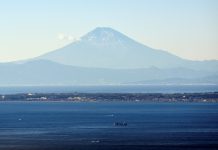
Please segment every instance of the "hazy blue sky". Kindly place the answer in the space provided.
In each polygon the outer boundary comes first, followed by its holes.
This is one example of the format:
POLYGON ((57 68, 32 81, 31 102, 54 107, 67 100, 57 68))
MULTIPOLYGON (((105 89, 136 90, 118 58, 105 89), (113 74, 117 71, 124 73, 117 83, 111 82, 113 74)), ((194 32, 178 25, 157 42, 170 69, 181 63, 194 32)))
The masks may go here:
POLYGON ((73 41, 74 38, 78 38, 82 35, 98 26, 106 26, 111 27, 121 32, 146 45, 154 48, 166 50, 184 58, 200 60, 209 59, 218 59, 218 0, 18 0, 6 0, 0 2, 0 52, 0 62, 22 59, 37 56, 46 52, 51 51, 73 41))

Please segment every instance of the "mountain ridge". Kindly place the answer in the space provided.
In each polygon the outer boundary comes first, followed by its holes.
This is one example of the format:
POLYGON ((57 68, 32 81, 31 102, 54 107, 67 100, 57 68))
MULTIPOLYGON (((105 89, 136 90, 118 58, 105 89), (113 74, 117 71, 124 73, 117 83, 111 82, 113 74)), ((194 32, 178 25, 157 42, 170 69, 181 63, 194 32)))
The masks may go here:
MULTIPOLYGON (((58 64, 58 63, 46 60, 34 60, 22 64, 6 63, 4 64, 0 63, 0 75, 1 73, 0 84, 1 86, 6 85, 68 85, 112 85, 129 84, 127 83, 135 84, 144 83, 141 81, 153 81, 154 85, 161 81, 160 83, 166 79, 173 78, 183 78, 183 81, 194 81, 195 78, 198 78, 199 80, 210 77, 211 73, 209 72, 200 71, 192 70, 184 68, 164 69, 160 69, 155 67, 144 69, 113 69, 91 68, 75 67, 68 65, 58 64)), ((196 84, 203 82, 192 82, 196 84)), ((209 83, 211 84, 211 80, 209 83)))

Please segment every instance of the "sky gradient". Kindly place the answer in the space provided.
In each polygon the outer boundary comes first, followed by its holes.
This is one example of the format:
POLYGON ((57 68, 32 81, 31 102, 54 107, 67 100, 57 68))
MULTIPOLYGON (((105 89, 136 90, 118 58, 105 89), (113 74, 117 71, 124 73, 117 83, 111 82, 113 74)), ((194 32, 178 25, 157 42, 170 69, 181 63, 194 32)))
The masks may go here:
POLYGON ((111 27, 144 44, 153 48, 165 50, 183 58, 195 60, 199 60, 218 59, 218 0, 60 0, 39 0, 35 1, 25 0, 8 0, 0 2, 0 17, 1 21, 0 32, 0 62, 12 61, 34 57, 59 48, 73 41, 96 27, 111 27))

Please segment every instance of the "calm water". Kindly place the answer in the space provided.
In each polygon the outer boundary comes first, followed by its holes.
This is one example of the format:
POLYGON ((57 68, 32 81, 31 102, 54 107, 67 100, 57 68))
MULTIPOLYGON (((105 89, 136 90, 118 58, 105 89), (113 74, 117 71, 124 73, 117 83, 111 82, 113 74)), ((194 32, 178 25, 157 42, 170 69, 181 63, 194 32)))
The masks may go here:
POLYGON ((5 87, 0 87, 0 94, 4 94, 25 93, 64 93, 75 92, 94 93, 174 93, 195 92, 214 92, 218 91, 218 85, 121 85, 113 86, 107 85, 109 86, 35 86, 5 87))
POLYGON ((111 149, 168 149, 218 149, 218 104, 214 103, 137 103, 123 102, 103 103, 104 102, 94 103, 50 102, 0 102, 0 149, 6 150, 11 149, 23 149, 27 150, 50 149, 66 150, 75 149, 100 149, 98 150, 111 149), (113 126, 114 122, 119 122, 124 121, 129 124, 125 127, 121 127, 113 126))

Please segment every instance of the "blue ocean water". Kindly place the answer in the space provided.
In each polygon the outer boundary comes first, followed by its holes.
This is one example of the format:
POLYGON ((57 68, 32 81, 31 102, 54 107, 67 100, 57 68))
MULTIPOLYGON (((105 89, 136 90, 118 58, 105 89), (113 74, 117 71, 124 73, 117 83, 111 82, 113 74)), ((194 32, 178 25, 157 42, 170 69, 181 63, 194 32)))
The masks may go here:
POLYGON ((50 149, 96 149, 156 149, 204 149, 218 149, 218 103, 147 103, 125 102, 0 102, 0 149, 9 150, 7 149, 36 150, 41 149, 45 150, 50 149), (126 122, 128 126, 114 126, 114 122, 126 122))
POLYGON ((108 85, 106 86, 18 86, 0 87, 0 94, 5 94, 26 93, 67 93, 74 92, 93 93, 179 93, 202 92, 217 92, 218 90, 218 85, 115 85, 108 85))

